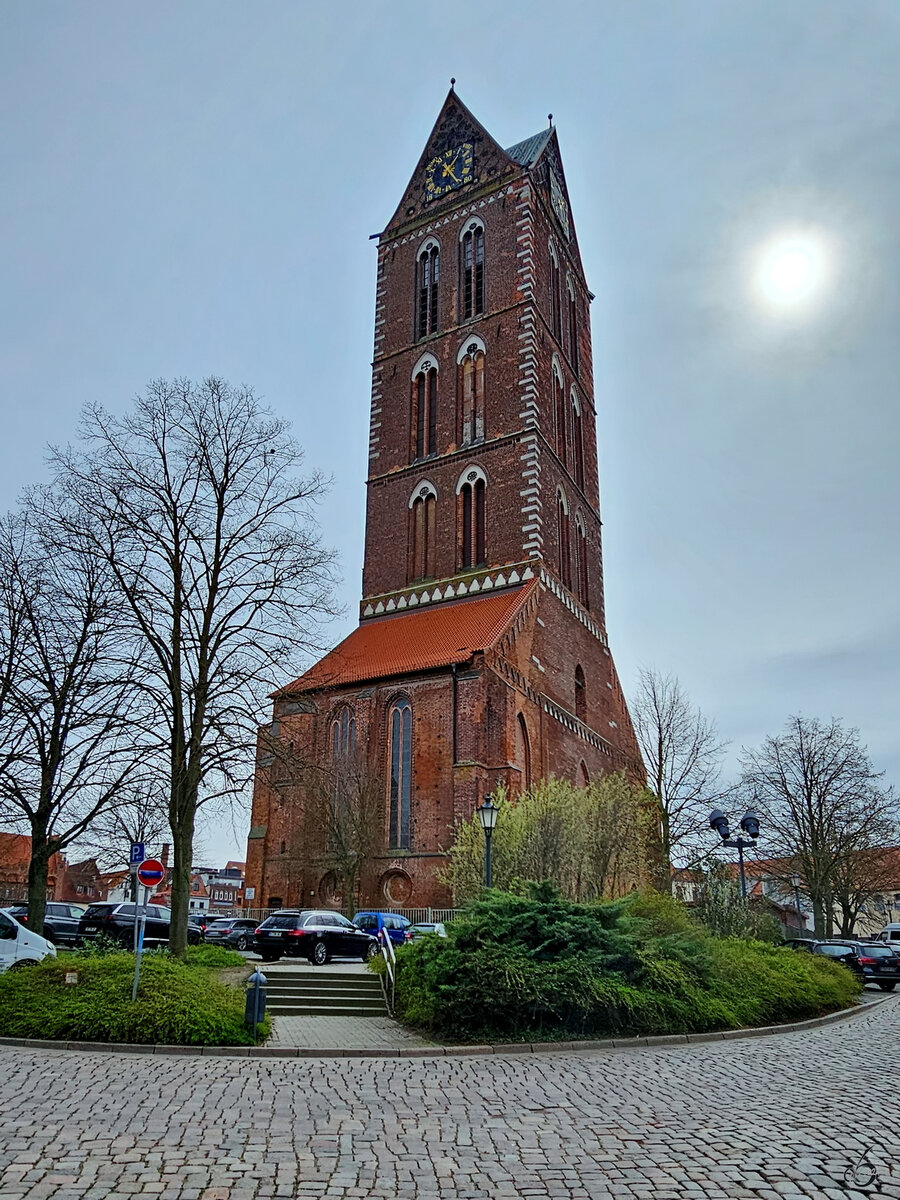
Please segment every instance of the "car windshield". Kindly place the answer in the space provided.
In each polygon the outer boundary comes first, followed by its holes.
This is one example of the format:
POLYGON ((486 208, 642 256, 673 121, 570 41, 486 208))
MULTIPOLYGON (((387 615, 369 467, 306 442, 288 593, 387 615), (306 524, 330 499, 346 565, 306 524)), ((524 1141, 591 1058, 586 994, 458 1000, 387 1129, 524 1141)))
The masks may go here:
POLYGON ((229 928, 235 923, 229 919, 218 919, 211 922, 210 926, 211 928, 220 929, 229 928))
POLYGON ((420 923, 412 926, 412 931, 429 932, 435 932, 437 927, 435 924, 420 923))
POLYGON ((843 944, 839 945, 829 944, 823 944, 816 947, 816 952, 828 956, 832 956, 836 957, 845 955, 852 952, 852 947, 843 944))
POLYGON ((378 918, 373 914, 362 914, 355 917, 353 922, 360 930, 375 930, 378 926, 378 918))
POLYGON ((114 909, 116 905, 108 904, 98 904, 89 906, 84 914, 85 917, 92 918, 97 918, 104 917, 114 909))
POLYGON ((884 946, 868 945, 864 945, 860 947, 860 953, 864 956, 887 958, 894 958, 896 954, 889 948, 884 946))

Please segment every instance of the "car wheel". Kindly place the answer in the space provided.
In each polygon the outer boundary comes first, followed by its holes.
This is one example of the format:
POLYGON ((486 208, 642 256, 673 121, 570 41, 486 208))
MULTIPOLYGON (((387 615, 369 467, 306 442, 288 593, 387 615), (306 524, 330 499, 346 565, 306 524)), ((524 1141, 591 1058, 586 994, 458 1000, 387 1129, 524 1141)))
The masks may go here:
POLYGON ((247 949, 248 943, 248 938, 242 934, 235 942, 236 949, 239 951, 243 951, 247 949))
POLYGON ((381 950, 377 942, 374 941, 369 943, 362 955, 362 960, 365 962, 371 961, 380 954, 381 950))
POLYGON ((310 962, 314 965, 321 966, 327 964, 329 957, 327 947, 324 941, 320 941, 315 942, 310 955, 310 962))
POLYGON ((18 960, 9 967, 9 971, 21 970, 30 967, 37 966, 37 960, 18 960))
POLYGON ((890 992, 894 990, 896 986, 896 981, 892 982, 878 982, 878 986, 882 991, 890 992))

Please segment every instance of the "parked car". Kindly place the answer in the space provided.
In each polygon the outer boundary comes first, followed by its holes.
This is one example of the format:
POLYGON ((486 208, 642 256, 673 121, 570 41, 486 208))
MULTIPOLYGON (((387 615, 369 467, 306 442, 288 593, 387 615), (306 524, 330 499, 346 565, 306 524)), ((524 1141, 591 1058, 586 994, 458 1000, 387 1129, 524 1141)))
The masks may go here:
POLYGON ((900 923, 889 923, 877 934, 877 940, 890 943, 900 942, 900 923))
POLYGON ((817 941, 812 952, 845 964, 866 983, 875 983, 882 991, 893 991, 900 979, 900 959, 891 947, 873 942, 863 942, 852 939, 817 941))
MULTIPOLYGON (((104 935, 117 939, 126 949, 133 946, 136 920, 139 914, 134 903, 103 902, 90 905, 79 923, 78 936, 86 942, 104 935)), ((147 905, 144 946, 168 945, 170 935, 171 909, 156 905, 147 905)), ((197 926, 188 921, 187 940, 192 946, 200 943, 202 935, 197 926)))
POLYGON ((254 940, 254 932, 258 924, 255 920, 247 918, 235 918, 227 917, 214 920, 206 926, 203 937, 205 942, 212 944, 228 945, 242 951, 250 947, 254 940))
MULTIPOLYGON (((60 902, 47 902, 41 934, 44 938, 57 945, 65 944, 74 945, 78 940, 78 932, 79 922, 85 911, 84 906, 60 902)), ((14 904, 4 910, 22 924, 28 927, 28 904, 14 904)))
POLYGON ((0 972, 35 964, 45 958, 56 956, 56 949, 52 942, 33 932, 7 912, 0 911, 0 972))
POLYGON ((389 936, 395 946, 403 944, 411 939, 410 933, 411 923, 408 919, 397 914, 380 912, 358 912, 353 919, 353 923, 364 931, 376 937, 381 943, 385 936, 389 936))
POLYGON ((209 913, 205 912, 189 912, 188 916, 188 920, 190 924, 194 925, 201 930, 201 934, 211 924, 215 917, 209 913))
POLYGON ((408 930, 410 940, 415 941, 430 935, 446 938, 447 934, 444 924, 439 922, 420 922, 411 925, 408 930))
POLYGON ((379 946, 375 937, 359 928, 345 917, 335 912, 318 910, 288 910, 282 909, 257 926, 254 933, 254 948, 264 961, 273 962, 284 956, 305 957, 314 965, 323 965, 334 957, 351 957, 366 961, 378 954, 379 946))

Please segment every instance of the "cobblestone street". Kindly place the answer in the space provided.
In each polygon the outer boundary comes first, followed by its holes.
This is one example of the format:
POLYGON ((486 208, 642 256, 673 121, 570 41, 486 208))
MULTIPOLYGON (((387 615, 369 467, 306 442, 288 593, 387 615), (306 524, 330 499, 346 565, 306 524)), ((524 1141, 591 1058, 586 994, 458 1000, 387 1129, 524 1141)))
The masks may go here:
MULTIPOLYGON (((256 1200, 301 1197, 446 1200, 599 1200, 604 1197, 705 1198, 900 1197, 897 1083, 900 1073, 897 1000, 890 999, 857 1018, 809 1032, 653 1049, 486 1057, 260 1060, 67 1052, 5 1048, 0 1053, 0 1199, 118 1200, 137 1195, 173 1200, 256 1200), (865 1152, 879 1178, 870 1189, 847 1188, 843 1174, 865 1152)), ((872 1170, 863 1162, 858 1179, 865 1184, 872 1170)))

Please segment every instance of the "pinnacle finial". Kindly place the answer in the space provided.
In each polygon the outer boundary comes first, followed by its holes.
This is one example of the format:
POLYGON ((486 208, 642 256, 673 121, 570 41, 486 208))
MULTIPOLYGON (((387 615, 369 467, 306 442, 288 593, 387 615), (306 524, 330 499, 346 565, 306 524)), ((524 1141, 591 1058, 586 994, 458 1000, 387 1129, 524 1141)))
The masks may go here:
POLYGON ((452 76, 450 82, 452 91, 455 87, 456 79, 452 76))
POLYGON ((553 126, 553 114, 551 113, 549 114, 548 115, 548 119, 550 127, 551 129, 553 126))

